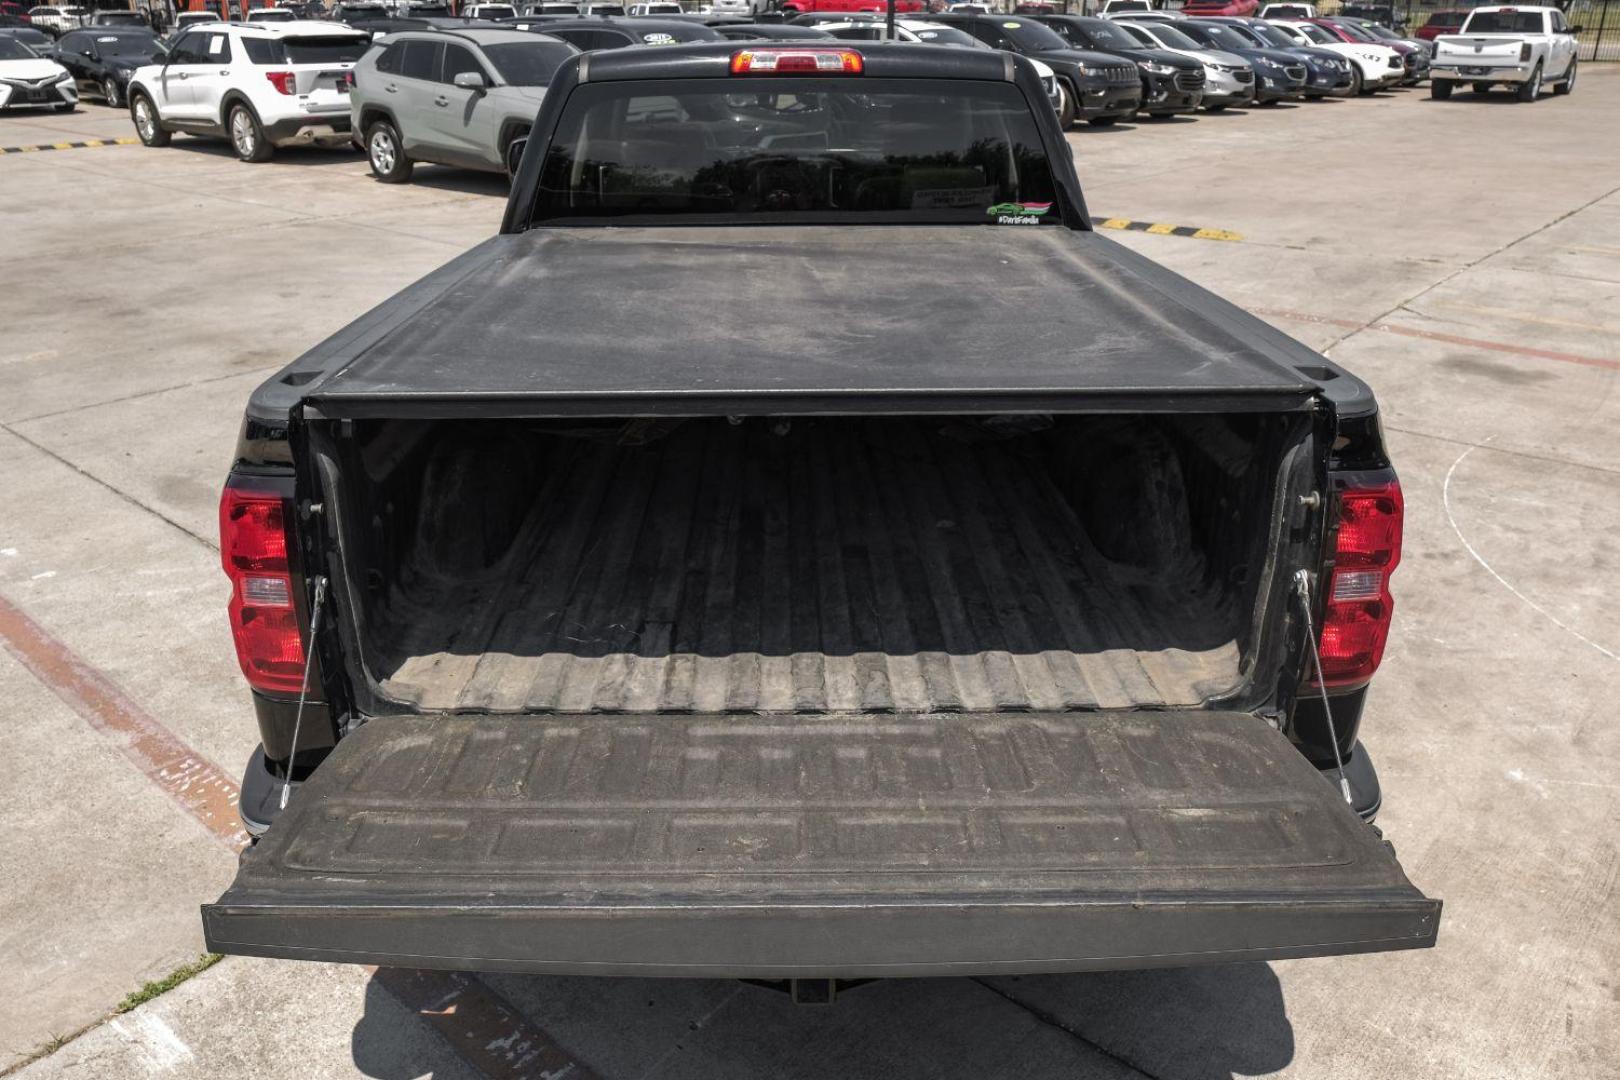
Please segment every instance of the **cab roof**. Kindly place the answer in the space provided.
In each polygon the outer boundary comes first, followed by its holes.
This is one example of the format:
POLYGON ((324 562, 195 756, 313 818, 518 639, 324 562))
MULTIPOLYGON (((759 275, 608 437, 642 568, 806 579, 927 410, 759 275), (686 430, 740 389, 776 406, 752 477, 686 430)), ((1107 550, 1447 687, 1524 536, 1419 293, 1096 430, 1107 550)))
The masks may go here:
MULTIPOLYGON (((992 81, 1012 81, 1016 67, 1014 56, 1000 51, 959 48, 929 48, 907 43, 871 42, 803 42, 774 41, 742 42, 732 40, 655 47, 602 50, 582 56, 579 82, 646 80, 666 78, 731 78, 730 61, 733 54, 743 51, 794 51, 808 49, 860 52, 865 62, 864 75, 806 76, 813 78, 955 78, 992 81)), ((762 82, 776 76, 735 76, 739 80, 762 82)))

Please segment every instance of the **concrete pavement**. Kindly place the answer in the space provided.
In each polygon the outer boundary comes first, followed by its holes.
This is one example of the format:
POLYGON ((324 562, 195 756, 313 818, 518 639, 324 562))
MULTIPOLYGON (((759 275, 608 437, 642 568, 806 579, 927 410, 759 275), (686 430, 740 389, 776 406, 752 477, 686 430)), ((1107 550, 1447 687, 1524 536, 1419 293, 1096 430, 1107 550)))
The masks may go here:
MULTIPOLYGON (((1419 91, 1071 135, 1092 213, 1236 230, 1242 243, 1110 233, 1337 357, 1377 388, 1409 506, 1394 639, 1373 693, 1365 735, 1386 785, 1382 825, 1416 884, 1447 902, 1439 948, 1430 952, 1152 973, 878 984, 853 991, 832 1010, 795 1009, 770 992, 730 983, 486 977, 485 985, 599 1077, 753 1076, 1556 1077, 1620 1077, 1620 920, 1616 914, 1620 666, 1620 402, 1620 145, 1612 136, 1620 71, 1589 65, 1577 94, 1525 106, 1463 96, 1438 104, 1419 91)), ((9 255, 52 288, 0 291, 0 597, 35 620, 202 756, 235 776, 256 740, 222 616, 226 591, 213 546, 215 502, 246 393, 268 371, 497 227, 503 204, 498 180, 428 167, 406 188, 374 184, 355 154, 296 150, 256 168, 183 136, 169 150, 112 147, 0 157, 0 232, 9 255)), ((0 1069, 88 1026, 24 1076, 476 1076, 437 1031, 364 970, 231 959, 112 1022, 101 1022, 125 993, 195 957, 201 946, 195 910, 229 879, 234 857, 22 666, 0 657, 8 719, 0 727, 0 911, 0 1069)), ((124 115, 90 104, 75 114, 0 118, 0 146, 128 135, 124 115)))

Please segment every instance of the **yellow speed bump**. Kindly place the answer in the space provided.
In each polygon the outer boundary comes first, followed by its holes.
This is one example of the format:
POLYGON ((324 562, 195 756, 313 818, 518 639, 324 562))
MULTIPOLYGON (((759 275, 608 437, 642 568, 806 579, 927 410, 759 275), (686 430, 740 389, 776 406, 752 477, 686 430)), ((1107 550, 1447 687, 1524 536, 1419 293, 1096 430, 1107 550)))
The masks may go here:
POLYGON ((132 137, 121 137, 114 139, 90 139, 77 141, 4 147, 0 147, 0 155, 58 150, 65 150, 120 145, 133 145, 139 143, 139 139, 132 137))
POLYGON ((1105 229, 1144 232, 1151 234, 1232 242, 1237 242, 1243 239, 1240 233, 1220 229, 1160 223, 1113 217, 1095 217, 1091 220, 1096 227, 1105 229))

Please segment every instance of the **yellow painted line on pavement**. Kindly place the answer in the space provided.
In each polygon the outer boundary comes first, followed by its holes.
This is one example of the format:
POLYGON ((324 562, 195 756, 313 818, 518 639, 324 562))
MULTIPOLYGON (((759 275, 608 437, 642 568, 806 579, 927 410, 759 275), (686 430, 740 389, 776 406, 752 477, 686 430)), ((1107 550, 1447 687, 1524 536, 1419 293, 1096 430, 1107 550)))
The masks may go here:
POLYGON ((140 139, 133 137, 121 137, 113 139, 90 139, 78 141, 62 142, 5 147, 0 147, 0 155, 57 150, 65 150, 120 145, 137 145, 140 139))
POLYGON ((1242 235, 1232 231, 1212 228, 1149 222, 1117 217, 1093 217, 1092 222, 1098 228, 1115 230, 1144 232, 1151 234, 1230 242, 1242 242, 1242 235))

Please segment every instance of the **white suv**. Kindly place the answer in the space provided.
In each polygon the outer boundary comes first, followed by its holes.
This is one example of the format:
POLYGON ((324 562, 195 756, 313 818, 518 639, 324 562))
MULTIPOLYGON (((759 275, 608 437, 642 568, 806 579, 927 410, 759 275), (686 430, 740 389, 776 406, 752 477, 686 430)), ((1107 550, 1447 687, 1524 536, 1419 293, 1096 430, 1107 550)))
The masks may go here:
POLYGON ((278 26, 215 22, 187 30, 174 40, 163 64, 140 67, 132 75, 128 89, 131 113, 138 135, 146 146, 167 146, 173 132, 228 138, 239 159, 251 162, 268 161, 276 147, 314 143, 345 144, 349 141, 351 68, 368 48, 368 35, 341 24, 303 21, 278 26))

